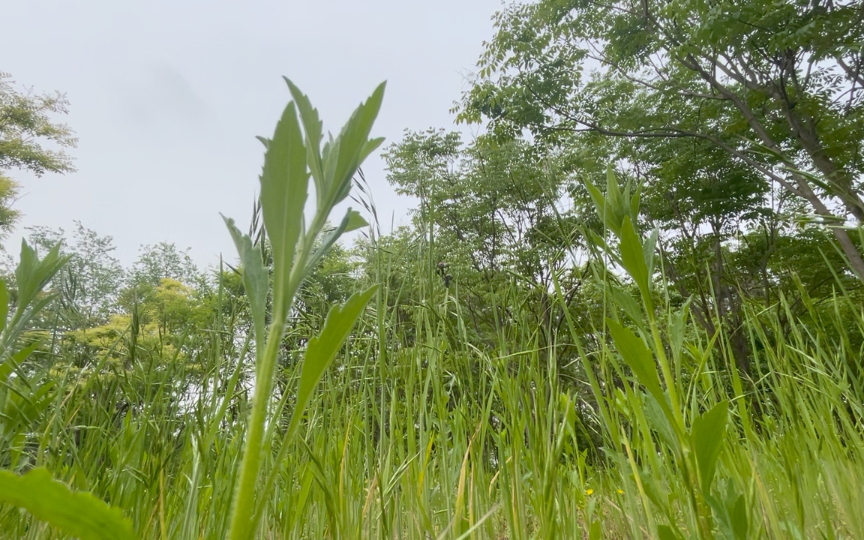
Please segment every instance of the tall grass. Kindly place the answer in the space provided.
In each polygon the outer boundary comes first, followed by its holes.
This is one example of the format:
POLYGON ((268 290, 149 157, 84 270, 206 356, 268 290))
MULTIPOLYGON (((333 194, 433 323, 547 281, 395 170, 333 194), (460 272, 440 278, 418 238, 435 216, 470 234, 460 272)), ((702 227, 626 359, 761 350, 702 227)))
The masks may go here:
MULTIPOLYGON (((707 335, 665 291, 662 276, 635 294, 609 272, 617 265, 633 274, 634 259, 621 225, 631 214, 622 211, 610 224, 622 241, 609 238, 593 262, 593 284, 604 292, 602 308, 608 317, 591 329, 580 326, 560 287, 550 293, 552 303, 566 319, 559 336, 520 310, 526 289, 515 281, 496 294, 503 314, 496 342, 482 348, 470 343, 457 280, 447 289, 431 270, 434 258, 423 236, 400 252, 378 250, 367 280, 383 285, 312 397, 295 438, 286 438, 295 409, 302 364, 294 351, 280 351, 262 435, 261 470, 274 472, 272 491, 263 490, 263 477, 253 482, 262 512, 260 538, 500 539, 699 538, 864 538, 861 350, 854 348, 864 334, 864 311, 841 290, 818 310, 800 290, 806 317, 795 316, 786 297, 776 306, 745 304, 744 326, 756 358, 752 381, 738 376, 724 334, 707 335), (419 284, 420 301, 405 305, 402 290, 386 284, 410 281, 419 284), (634 366, 630 351, 647 349, 650 363, 634 366), (713 474, 706 478, 706 452, 716 455, 713 474), (404 260, 425 260, 428 264, 406 267, 404 260), (656 396, 647 377, 661 382, 656 396), (544 329, 552 343, 539 339, 544 329)), ((7 405, 0 458, 4 467, 21 472, 40 465, 74 489, 92 492, 129 517, 140 539, 226 538, 229 533, 232 497, 244 455, 254 343, 237 298, 221 290, 215 318, 184 339, 184 353, 161 358, 157 350, 135 356, 134 376, 106 372, 106 358, 88 358, 82 370, 52 371, 52 401, 14 430, 7 405)), ((0 538, 61 539, 64 535, 14 507, 1 506, 0 538)), ((30 371, 29 380, 48 382, 49 365, 30 371)), ((616 211, 602 195, 597 208, 603 215, 616 211)), ((127 351, 129 335, 119 338, 114 350, 127 351)), ((650 242, 632 230, 631 242, 650 242)), ((634 251, 645 263, 649 250, 634 251)))

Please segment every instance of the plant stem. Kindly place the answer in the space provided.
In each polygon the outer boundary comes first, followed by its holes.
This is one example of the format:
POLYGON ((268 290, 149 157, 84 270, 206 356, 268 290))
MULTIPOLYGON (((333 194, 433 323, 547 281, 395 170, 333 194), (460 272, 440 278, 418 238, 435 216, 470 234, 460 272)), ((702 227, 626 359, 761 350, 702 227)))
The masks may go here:
POLYGON ((274 321, 271 325, 264 354, 259 358, 260 364, 257 369, 252 408, 249 418, 247 435, 240 470, 240 475, 234 497, 229 536, 230 540, 244 540, 253 538, 257 528, 257 523, 253 523, 251 519, 254 512, 255 500, 255 490, 261 467, 262 447, 269 397, 272 391, 274 373, 277 355, 283 332, 283 322, 274 321))

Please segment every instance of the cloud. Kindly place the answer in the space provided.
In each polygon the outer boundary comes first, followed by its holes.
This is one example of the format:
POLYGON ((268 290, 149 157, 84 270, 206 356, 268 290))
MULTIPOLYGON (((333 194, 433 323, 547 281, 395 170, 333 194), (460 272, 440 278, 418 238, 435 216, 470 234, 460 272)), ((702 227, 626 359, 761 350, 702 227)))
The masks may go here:
POLYGON ((163 130, 168 129, 199 130, 205 127, 211 111, 207 103, 183 74, 167 62, 144 67, 123 81, 118 86, 121 115, 124 120, 138 127, 163 130))

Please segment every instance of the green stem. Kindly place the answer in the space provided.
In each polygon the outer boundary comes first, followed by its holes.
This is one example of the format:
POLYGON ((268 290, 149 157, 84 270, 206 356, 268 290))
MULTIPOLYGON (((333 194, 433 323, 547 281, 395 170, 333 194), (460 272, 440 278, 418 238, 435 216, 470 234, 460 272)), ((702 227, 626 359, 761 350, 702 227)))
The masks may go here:
POLYGON ((239 479, 235 492, 229 534, 230 540, 245 540, 253 538, 257 527, 251 518, 254 512, 256 486, 261 468, 263 439, 269 398, 272 392, 273 378, 278 350, 281 341, 283 325, 274 320, 270 329, 264 354, 260 358, 260 365, 256 375, 255 390, 253 396, 253 404, 248 423, 249 429, 245 443, 239 479))
MULTIPOLYGON (((313 227, 305 238, 298 243, 296 256, 289 275, 286 298, 287 306, 282 314, 278 314, 271 324, 263 356, 257 359, 256 381, 252 408, 247 425, 249 429, 245 443, 239 478, 235 492, 229 535, 230 540, 245 540, 253 538, 256 533, 261 513, 256 511, 255 493, 262 466, 262 452, 269 397, 272 393, 274 375, 279 347, 282 341, 286 319, 295 295, 304 276, 309 253, 307 247, 314 243, 314 239, 322 228, 326 215, 322 218, 319 211, 313 222, 313 227)), ((268 490, 261 496, 267 496, 268 490)))

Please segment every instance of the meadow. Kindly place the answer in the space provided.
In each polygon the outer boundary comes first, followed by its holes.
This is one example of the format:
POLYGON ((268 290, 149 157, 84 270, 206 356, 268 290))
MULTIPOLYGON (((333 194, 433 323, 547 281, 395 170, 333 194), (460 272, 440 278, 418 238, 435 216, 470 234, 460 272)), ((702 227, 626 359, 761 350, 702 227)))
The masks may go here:
MULTIPOLYGON (((155 316, 135 302, 125 323, 91 341, 67 338, 52 305, 63 303, 62 268, 71 261, 56 248, 40 256, 25 243, 13 282, 2 289, 2 415, 0 536, 4 538, 403 538, 407 539, 700 538, 864 538, 861 349, 864 311, 826 257, 824 271, 832 275, 833 294, 814 301, 803 286, 771 305, 744 299, 742 328, 753 354, 750 374, 742 377, 719 312, 713 334, 694 321, 690 302, 670 288, 655 232, 641 232, 640 190, 608 173, 605 187, 585 182, 601 232, 582 231, 584 243, 558 243, 560 252, 588 251, 588 261, 576 271, 566 265, 553 272, 549 288, 529 284, 515 272, 497 284, 486 308, 497 315, 485 339, 477 340, 458 276, 443 280, 435 252, 435 225, 422 222, 406 242, 388 241, 353 210, 336 226, 328 226, 332 207, 349 195, 362 160, 381 142, 368 137, 383 96, 383 85, 359 108, 337 138, 320 147, 320 120, 305 95, 291 85, 293 98, 266 147, 259 208, 248 235, 225 219, 238 247, 240 264, 223 267, 212 283, 205 316, 170 326, 170 288, 163 288, 155 316), (305 284, 343 231, 364 227, 370 232, 360 247, 365 262, 346 276, 353 295, 331 309, 326 297, 319 308, 305 284), (306 225, 300 211, 314 192, 317 213, 306 225), (539 321, 531 308, 539 294, 551 316, 539 321), (573 302, 574 272, 584 293, 573 302)), ((575 238, 564 216, 555 214, 563 238, 575 238)))

